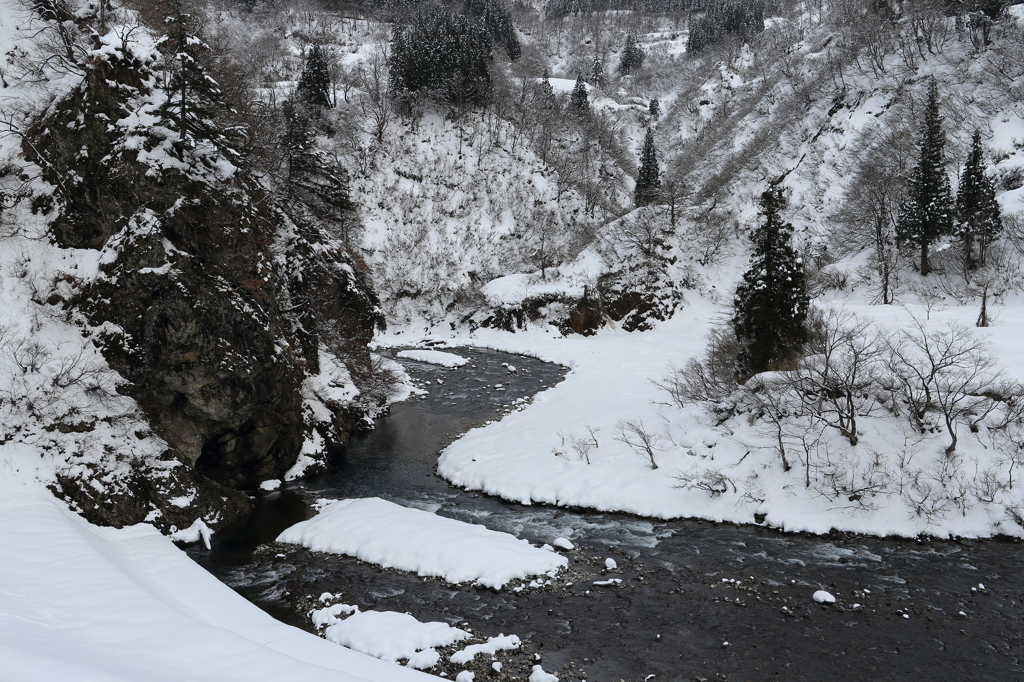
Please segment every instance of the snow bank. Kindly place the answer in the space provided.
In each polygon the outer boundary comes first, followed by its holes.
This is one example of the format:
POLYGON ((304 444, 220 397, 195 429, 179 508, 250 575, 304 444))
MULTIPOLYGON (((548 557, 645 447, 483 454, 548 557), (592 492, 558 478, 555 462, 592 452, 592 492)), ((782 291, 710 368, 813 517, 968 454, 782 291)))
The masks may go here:
POLYGON ((151 527, 142 525, 118 530, 92 526, 67 510, 45 492, 12 494, 5 482, 0 500, 0 653, 3 680, 67 679, 77 682, 182 682, 221 682, 278 679, 284 680, 401 681, 428 680, 433 678, 345 649, 298 629, 280 623, 215 579, 151 527))
POLYGON ((439 622, 420 622, 412 616, 404 613, 381 611, 368 611, 356 613, 328 627, 324 634, 327 640, 365 654, 393 663, 401 659, 408 659, 412 663, 422 664, 430 657, 435 661, 423 667, 430 667, 436 663, 437 653, 428 653, 435 647, 446 646, 471 637, 470 633, 439 622), (421 652, 427 655, 417 657, 421 652))
POLYGON ((451 368, 459 367, 468 363, 468 359, 451 353, 433 350, 428 350, 414 349, 412 350, 405 350, 397 352, 397 357, 451 368))
POLYGON ((484 527, 438 516, 431 513, 403 507, 378 498, 337 500, 326 505, 316 517, 288 528, 276 539, 280 542, 298 544, 313 550, 350 555, 385 567, 414 572, 422 576, 441 577, 451 583, 472 582, 499 589, 511 580, 534 575, 552 574, 567 564, 567 560, 553 551, 535 548, 525 541, 508 534, 489 530, 484 527))
MULTIPOLYGON (((538 394, 530 405, 496 422, 470 431, 446 449, 437 462, 439 474, 454 484, 525 504, 538 503, 627 512, 654 518, 694 517, 718 522, 761 523, 787 531, 826 533, 833 529, 874 535, 988 537, 997 534, 1024 537, 1024 530, 1006 509, 1024 505, 1020 487, 1003 490, 994 503, 969 492, 961 509, 950 504, 937 512, 921 511, 920 492, 900 480, 938 480, 944 434, 929 434, 908 446, 900 422, 881 412, 860 420, 861 445, 838 457, 842 444, 834 439, 812 454, 812 487, 804 486, 803 452, 795 439, 788 445, 794 468, 785 472, 771 436, 762 424, 748 422, 744 414, 719 427, 700 404, 679 408, 653 382, 664 380, 670 363, 680 367, 703 351, 705 332, 721 312, 711 301, 694 296, 688 307, 653 331, 634 334, 604 329, 594 336, 557 338, 537 328, 513 334, 483 328, 451 342, 525 354, 572 367, 564 382, 538 394), (874 463, 875 452, 892 484, 866 501, 854 495, 832 495, 823 482, 829 465, 851 477, 862 476, 874 463), (642 453, 622 441, 620 427, 626 421, 642 426, 652 438, 656 470, 642 453)), ((1024 316, 1017 305, 1002 307, 998 325, 974 332, 985 338, 1012 378, 1024 376, 1024 356, 1019 352, 1024 316)), ((1006 478, 1008 459, 963 427, 957 483, 967 487, 983 475, 1006 478)), ((926 317, 918 307, 872 306, 850 300, 843 305, 882 328, 906 328, 911 314, 926 317)), ((932 310, 929 324, 939 327, 949 322, 974 326, 975 306, 932 310)))

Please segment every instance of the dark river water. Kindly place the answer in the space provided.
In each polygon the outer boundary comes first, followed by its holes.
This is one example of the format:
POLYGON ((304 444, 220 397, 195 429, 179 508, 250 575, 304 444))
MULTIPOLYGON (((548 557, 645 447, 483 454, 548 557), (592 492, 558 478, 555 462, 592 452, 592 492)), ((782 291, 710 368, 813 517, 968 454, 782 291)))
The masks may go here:
MULTIPOLYGON (((520 651, 500 654, 502 672, 490 670, 491 657, 479 656, 471 667, 482 680, 526 680, 536 661, 563 680, 598 682, 684 680, 1024 680, 1024 543, 1009 540, 953 541, 891 540, 840 534, 823 537, 783 534, 767 528, 688 521, 656 521, 625 515, 516 504, 451 487, 434 473, 438 452, 467 429, 494 419, 561 380, 565 369, 529 358, 462 347, 454 350, 472 363, 453 370, 403 360, 413 377, 429 391, 422 398, 394 406, 372 431, 355 436, 346 456, 328 473, 266 496, 245 524, 215 533, 212 551, 193 546, 188 553, 227 584, 277 618, 312 631, 307 614, 314 598, 327 591, 363 609, 409 612, 421 621, 446 621, 485 637, 513 633, 525 641, 520 651), (539 544, 564 535, 576 545, 567 571, 550 586, 516 592, 457 586, 382 569, 347 557, 320 554, 272 541, 283 529, 311 515, 310 503, 318 499, 374 496, 511 533, 539 544), (838 602, 820 606, 810 596, 821 588, 834 594, 838 602), (614 558, 619 568, 606 572, 605 558, 614 558), (594 585, 614 577, 621 583, 594 585)), ((452 679, 460 667, 437 668, 452 679)))

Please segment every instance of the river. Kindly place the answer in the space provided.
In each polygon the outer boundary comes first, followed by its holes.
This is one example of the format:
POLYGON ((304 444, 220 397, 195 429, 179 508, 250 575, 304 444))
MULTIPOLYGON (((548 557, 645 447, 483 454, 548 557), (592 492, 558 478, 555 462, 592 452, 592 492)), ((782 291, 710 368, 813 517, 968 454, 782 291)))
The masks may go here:
MULTIPOLYGON (((505 666, 500 673, 478 664, 477 680, 525 680, 536 659, 563 680, 614 681, 667 680, 1024 680, 1024 543, 1014 540, 930 541, 872 538, 839 533, 824 537, 781 533, 768 528, 684 520, 658 521, 626 515, 517 504, 451 487, 435 473, 437 454, 462 432, 505 414, 562 379, 565 369, 536 360, 482 349, 453 350, 472 362, 454 370, 403 360, 412 376, 429 390, 422 398, 394 405, 373 431, 356 435, 343 460, 327 473, 265 496, 247 522, 215 534, 211 552, 193 545, 188 553, 227 584, 274 616, 310 631, 310 598, 329 591, 362 608, 408 612, 422 621, 445 621, 490 636, 515 633, 526 641, 519 653, 498 656, 505 666), (310 516, 314 499, 374 496, 511 533, 539 544, 564 535, 575 543, 567 573, 553 585, 515 593, 456 586, 386 570, 346 557, 319 554, 271 542, 282 529, 310 516), (837 596, 837 604, 817 605, 810 596, 821 588, 837 596), (619 568, 606 573, 605 558, 613 558, 619 568), (613 577, 622 583, 594 585, 613 577)), ((450 680, 460 667, 445 669, 450 680)))

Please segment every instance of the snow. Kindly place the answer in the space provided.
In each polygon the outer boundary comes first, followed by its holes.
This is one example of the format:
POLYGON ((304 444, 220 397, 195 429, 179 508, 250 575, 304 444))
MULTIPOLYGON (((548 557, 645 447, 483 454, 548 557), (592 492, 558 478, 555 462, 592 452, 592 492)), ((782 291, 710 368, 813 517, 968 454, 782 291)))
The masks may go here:
POLYGON ((832 594, 826 591, 822 590, 818 590, 813 593, 812 598, 815 602, 824 604, 825 603, 836 603, 836 598, 832 594))
MULTIPOLYGON (((679 409, 652 383, 664 380, 670 363, 680 366, 703 349, 705 331, 723 312, 714 301, 694 294, 681 313, 649 332, 627 333, 608 328, 591 337, 561 337, 540 326, 513 334, 489 329, 451 333, 449 345, 467 344, 526 354, 572 367, 565 381, 538 394, 530 405, 494 423, 470 431, 444 451, 438 462, 438 473, 455 484, 523 503, 540 503, 622 511, 657 518, 697 517, 714 521, 753 522, 763 514, 765 524, 782 530, 826 533, 832 528, 876 535, 931 535, 981 537, 999 533, 1016 536, 1024 534, 1003 505, 1021 503, 1021 489, 1008 490, 1000 502, 988 503, 972 497, 969 507, 927 517, 915 513, 911 500, 895 486, 863 506, 845 497, 831 498, 803 487, 802 467, 784 473, 768 435, 738 418, 719 428, 700 405, 679 409), (617 438, 616 425, 625 420, 641 423, 655 435, 657 469, 617 438), (566 446, 566 435, 585 436, 592 427, 600 445, 589 452, 590 464, 566 446), (718 471, 732 482, 725 493, 713 494, 695 484, 718 471)), ((974 332, 987 340, 994 354, 1004 361, 1008 377, 1024 377, 1024 358, 1014 348, 1024 331, 1024 317, 1009 305, 1001 309, 998 325, 974 332)), ((863 442, 890 454, 885 463, 894 482, 901 474, 897 455, 906 441, 894 419, 881 415, 865 420, 863 442)), ((841 305, 863 316, 879 329, 906 328, 911 315, 925 319, 921 305, 875 306, 850 300, 841 305)), ((965 471, 1004 466, 1002 457, 976 439, 960 437, 965 471)), ((972 325, 978 311, 972 306, 931 309, 928 325, 936 330, 951 322, 972 325)), ((929 436, 912 450, 915 471, 924 471, 941 448, 941 434, 929 436)), ((863 447, 849 456, 866 457, 873 450, 863 447)), ((381 338, 380 344, 399 343, 400 336, 381 338)), ((853 459, 851 468, 866 466, 853 459)))
POLYGON ((454 354, 436 350, 415 349, 411 350, 402 350, 397 353, 397 357, 426 363, 438 365, 449 368, 460 367, 468 363, 468 359, 454 354))
POLYGON ((559 537, 554 540, 552 544, 556 547, 567 550, 572 550, 575 548, 572 542, 567 539, 563 537, 559 537))
POLYGON ((607 570, 612 570, 617 569, 617 564, 615 560, 611 558, 606 558, 605 562, 605 566, 607 570))
POLYGON ((273 491, 279 489, 283 482, 279 479, 270 479, 260 483, 259 488, 265 491, 273 491))
POLYGON ((568 564, 566 558, 552 551, 537 548, 511 535, 415 509, 411 509, 377 498, 335 500, 324 505, 317 516, 288 528, 278 536, 277 541, 301 545, 316 551, 344 554, 386 567, 412 572, 421 576, 440 577, 451 583, 471 582, 498 589, 510 581, 537 575, 552 575, 568 564))
POLYGON ((548 673, 543 670, 542 665, 533 665, 531 674, 529 678, 529 682, 558 682, 558 678, 556 675, 548 673))
POLYGON ((150 526, 142 525, 119 529, 94 527, 66 509, 43 489, 17 484, 24 472, 6 474, 0 485, 0 585, 0 655, 5 679, 65 679, 80 682, 136 682, 143 679, 155 682, 241 682, 256 679, 312 679, 400 681, 424 680, 428 677, 343 648, 275 620, 211 576, 150 526))
POLYGON ((519 648, 521 642, 519 637, 514 635, 500 635, 498 636, 489 638, 486 643, 471 645, 467 646, 462 650, 453 654, 450 659, 450 662, 457 665, 461 665, 470 662, 476 655, 483 654, 495 655, 498 651, 509 650, 513 650, 519 648))
POLYGON ((213 532, 202 519, 197 518, 189 528, 181 530, 174 531, 170 534, 170 538, 175 541, 189 544, 197 542, 201 539, 207 549, 210 549, 210 538, 213 532))
POLYGON ((327 640, 359 652, 393 663, 401 659, 410 659, 410 667, 430 667, 436 663, 436 651, 429 653, 435 647, 446 646, 471 637, 469 633, 440 622, 420 622, 412 616, 404 613, 381 611, 357 611, 350 616, 327 627, 323 635, 327 640), (424 652, 420 657, 417 652, 424 652))
POLYGON ((473 682, 475 675, 473 672, 467 671, 460 671, 456 677, 454 682, 473 682))

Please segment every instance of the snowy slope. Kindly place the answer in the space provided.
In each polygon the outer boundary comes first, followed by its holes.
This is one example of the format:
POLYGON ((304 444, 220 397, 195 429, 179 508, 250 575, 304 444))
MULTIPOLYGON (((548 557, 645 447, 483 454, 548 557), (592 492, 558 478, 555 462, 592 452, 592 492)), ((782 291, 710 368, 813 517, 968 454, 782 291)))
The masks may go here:
POLYGON ((349 650, 275 620, 208 574, 149 525, 116 530, 92 527, 44 493, 9 495, 7 489, 0 504, 0 579, 5 588, 0 594, 0 678, 14 680, 66 679, 84 682, 209 680, 214 681, 266 679, 317 679, 401 681, 426 680, 430 677, 349 650))

